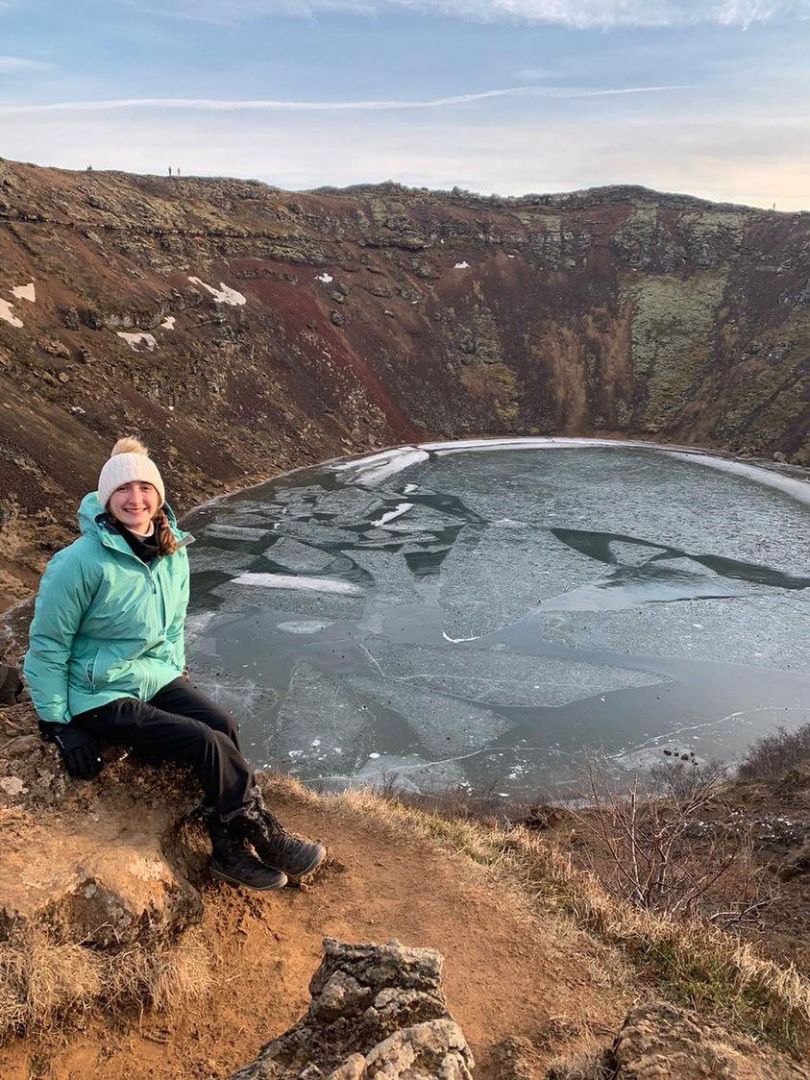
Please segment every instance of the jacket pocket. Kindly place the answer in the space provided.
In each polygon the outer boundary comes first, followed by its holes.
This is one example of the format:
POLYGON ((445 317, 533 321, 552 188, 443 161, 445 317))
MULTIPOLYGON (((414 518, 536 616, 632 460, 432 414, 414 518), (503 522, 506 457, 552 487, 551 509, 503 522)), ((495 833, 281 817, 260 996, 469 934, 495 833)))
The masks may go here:
POLYGON ((92 661, 88 666, 88 680, 91 688, 95 689, 101 668, 99 662, 99 660, 102 655, 102 650, 98 650, 95 654, 92 661))
POLYGON ((89 667, 89 684, 92 690, 98 690, 111 685, 121 680, 130 662, 115 656, 110 650, 98 649, 89 667))

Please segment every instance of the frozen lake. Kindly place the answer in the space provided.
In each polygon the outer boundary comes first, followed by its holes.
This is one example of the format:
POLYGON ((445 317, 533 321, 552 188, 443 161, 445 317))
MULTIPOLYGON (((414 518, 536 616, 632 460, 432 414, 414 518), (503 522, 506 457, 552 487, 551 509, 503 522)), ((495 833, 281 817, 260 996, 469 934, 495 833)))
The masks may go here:
POLYGON ((462 784, 520 798, 550 793, 578 775, 589 750, 605 752, 619 771, 661 762, 664 749, 732 761, 760 734, 810 721, 810 567, 810 484, 736 462, 640 444, 535 439, 422 445, 296 472, 203 508, 191 516, 192 607, 188 625, 189 660, 195 682, 239 715, 246 750, 256 762, 332 788, 391 779, 401 788, 426 791, 462 784))

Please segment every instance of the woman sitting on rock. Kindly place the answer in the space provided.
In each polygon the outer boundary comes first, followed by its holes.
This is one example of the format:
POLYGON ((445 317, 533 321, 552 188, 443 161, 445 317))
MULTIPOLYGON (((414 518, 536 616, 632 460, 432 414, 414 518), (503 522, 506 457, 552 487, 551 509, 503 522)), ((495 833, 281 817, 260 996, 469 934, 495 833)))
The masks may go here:
POLYGON ((78 513, 82 536, 52 558, 41 580, 24 668, 43 737, 56 742, 69 774, 88 780, 102 769, 100 742, 131 746, 153 760, 190 764, 203 787, 205 812, 213 848, 211 871, 214 878, 260 890, 283 886, 288 876, 299 878, 315 870, 326 854, 323 845, 292 837, 265 807, 250 764, 240 752, 235 717, 197 690, 185 676, 184 625, 189 596, 188 534, 181 531, 165 498, 163 479, 145 447, 135 438, 119 439, 99 475, 98 490, 84 497, 78 513))

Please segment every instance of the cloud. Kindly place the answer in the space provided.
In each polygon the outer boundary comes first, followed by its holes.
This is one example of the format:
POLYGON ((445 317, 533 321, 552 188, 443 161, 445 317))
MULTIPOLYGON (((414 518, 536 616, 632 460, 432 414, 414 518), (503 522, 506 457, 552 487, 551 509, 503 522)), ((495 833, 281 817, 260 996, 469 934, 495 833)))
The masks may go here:
POLYGON ((336 13, 372 16, 402 13, 452 17, 485 22, 501 21, 558 24, 577 29, 624 27, 664 27, 713 23, 726 26, 748 26, 778 17, 803 19, 810 15, 810 0, 635 0, 175 0, 151 11, 167 16, 215 22, 235 22, 280 16, 309 18, 336 13))
POLYGON ((618 88, 561 88, 524 86, 475 92, 433 99, 374 100, 362 101, 308 101, 257 99, 238 100, 198 98, 138 98, 56 102, 52 103, 0 105, 0 115, 15 115, 62 112, 74 113, 101 112, 141 109, 180 110, 197 112, 324 112, 409 110, 430 109, 474 103, 490 99, 521 95, 558 99, 571 99, 654 93, 689 89, 685 84, 618 88))
MULTIPOLYGON (((46 62, 27 58, 9 55, 0 55, 0 74, 6 74, 32 70, 41 70, 53 66, 46 62)), ((0 5, 0 13, 3 9, 0 5)))
POLYGON ((646 95, 641 109, 615 109, 616 97, 593 98, 520 114, 495 102, 482 116, 477 109, 391 112, 190 112, 137 109, 114 112, 47 113, 2 117, 4 157, 69 168, 117 169, 166 175, 168 165, 181 168, 183 175, 232 175, 257 178, 293 191, 328 184, 339 186, 392 179, 411 185, 513 194, 570 190, 613 183, 635 183, 663 190, 686 192, 718 200, 769 206, 776 200, 779 210, 810 210, 810 119, 796 102, 775 116, 765 102, 740 104, 738 100, 702 104, 646 95))

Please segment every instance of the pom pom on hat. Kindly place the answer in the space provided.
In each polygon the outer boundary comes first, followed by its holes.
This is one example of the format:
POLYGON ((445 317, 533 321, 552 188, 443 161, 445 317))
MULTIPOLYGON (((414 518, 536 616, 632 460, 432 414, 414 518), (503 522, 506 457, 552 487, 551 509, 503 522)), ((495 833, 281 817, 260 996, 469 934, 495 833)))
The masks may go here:
POLYGON ((165 487, 158 468, 149 456, 149 450, 135 437, 125 437, 118 440, 114 446, 110 458, 103 467, 99 476, 98 487, 98 497, 105 509, 112 494, 119 486, 134 481, 151 483, 158 492, 161 507, 165 501, 165 487))

